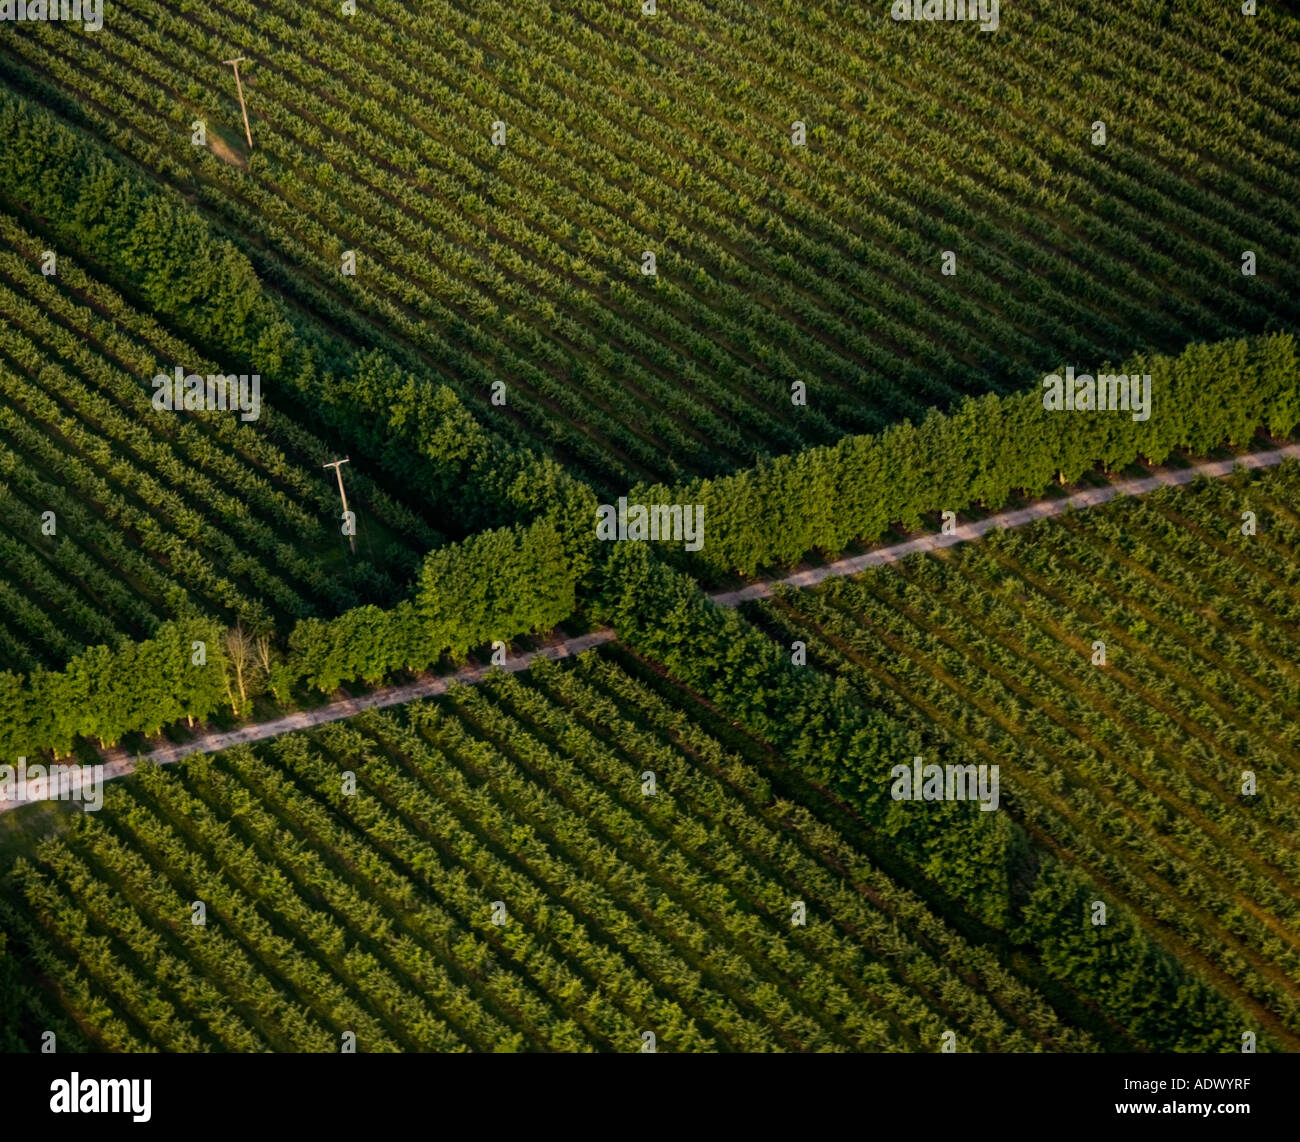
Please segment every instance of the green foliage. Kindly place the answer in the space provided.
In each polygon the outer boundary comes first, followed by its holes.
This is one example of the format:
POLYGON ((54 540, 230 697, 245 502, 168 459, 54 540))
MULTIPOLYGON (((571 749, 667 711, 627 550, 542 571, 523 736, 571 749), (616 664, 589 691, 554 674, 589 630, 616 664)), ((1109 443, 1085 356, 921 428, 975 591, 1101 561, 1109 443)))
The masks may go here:
POLYGON ((556 521, 548 518, 529 526, 484 531, 454 548, 430 552, 421 571, 415 606, 422 624, 422 634, 433 647, 446 651, 455 659, 462 660, 471 648, 496 639, 506 640, 522 633, 545 633, 572 615, 576 607, 575 574, 556 521))
POLYGON ((1105 925, 1091 924, 1093 902, 1098 900, 1098 890, 1073 870, 1051 860, 1041 869, 1014 931, 1014 939, 1032 950, 1049 974, 1069 983, 1130 1034, 1165 1051, 1208 1053, 1240 1052, 1242 1030, 1250 1028, 1233 1004, 1187 972, 1175 959, 1159 948, 1122 908, 1108 906, 1105 925))
POLYGON ((706 542, 696 558, 706 569, 751 574, 764 565, 791 565, 815 550, 837 555, 852 539, 875 540, 895 522, 916 529, 925 513, 974 507, 1001 508, 1012 494, 1038 495, 1057 477, 1072 483, 1098 463, 1113 471, 1142 458, 1161 464, 1180 448, 1198 456, 1224 444, 1247 444, 1260 425, 1276 436, 1288 436, 1300 422, 1300 371, 1294 338, 1288 333, 1188 348, 1179 357, 1136 357, 1119 370, 1152 375, 1152 411, 1149 421, 1135 421, 1126 412, 1083 414, 1043 410, 1041 390, 1001 397, 991 394, 968 400, 951 414, 932 413, 918 427, 904 421, 877 435, 846 437, 836 444, 767 462, 735 475, 695 482, 681 489, 640 486, 628 494, 631 501, 699 503, 705 505, 706 542))
MULTIPOLYGON (((129 68, 101 37, 62 54, 38 37, 14 37, 6 52, 11 80, 104 138, 162 181, 197 189, 207 210, 244 236, 252 258, 296 304, 410 367, 421 358, 503 437, 554 453, 608 493, 641 479, 671 484, 868 432, 982 392, 1016 390, 1063 357, 1081 363, 1290 327, 1300 318, 1295 218, 1286 206, 1299 197, 1284 109, 1234 103, 1240 72, 1264 76, 1297 63, 1286 5, 1266 5, 1248 22, 1219 0, 1191 0, 1173 35, 1141 7, 1110 0, 1084 16, 1062 5, 1032 15, 1034 51, 1013 50, 1019 36, 932 36, 925 28, 864 19, 855 5, 713 4, 684 0, 672 26, 643 18, 635 3, 517 5, 507 0, 399 5, 387 16, 391 36, 305 5, 276 23, 275 46, 251 78, 257 145, 247 154, 228 81, 186 10, 155 0, 134 0, 129 68), (1146 82, 1109 147, 1090 147, 1084 128, 1111 98, 1111 80, 1091 63, 1096 53, 1146 60, 1146 82), (230 146, 193 147, 185 124, 194 113, 230 146), (497 381, 509 387, 509 413, 498 421, 488 395, 497 381), (1236 273, 1237 251, 1259 251, 1259 276, 1236 273), (496 117, 509 123, 509 145, 490 147, 487 128, 496 117), (936 75, 961 94, 960 107, 931 97, 936 75), (361 251, 356 277, 338 274, 340 249, 361 251), (657 250, 658 277, 641 277, 636 253, 657 250), (945 246, 960 255, 956 277, 938 272, 945 246), (791 146, 790 119, 808 124, 807 146, 791 146), (807 385, 808 405, 790 405, 793 381, 807 385), (1188 59, 1196 62, 1198 85, 1181 82, 1188 59)), ((234 43, 247 29, 247 5, 228 0, 208 6, 205 35, 234 43)))
POLYGON ((148 768, 109 789, 104 806, 34 850, 0 886, 0 924, 13 933, 26 970, 47 985, 56 1009, 43 1011, 32 987, 13 993, 31 1023, 65 1031, 73 1012, 97 1047, 119 1050, 329 1051, 349 1029, 363 1050, 637 1050, 642 1030, 654 1029, 660 1051, 933 1050, 947 1027, 971 1050, 1096 1049, 1090 1034, 1062 1024, 1049 1002, 865 858, 829 822, 771 795, 761 767, 725 748, 697 723, 698 702, 679 689, 666 698, 600 656, 456 688, 446 696, 185 762, 177 769, 148 768), (187 923, 194 898, 207 903, 207 927, 187 923), (646 769, 659 777, 653 798, 641 792, 646 769), (790 924, 795 899, 806 904, 805 925, 790 924), (507 924, 493 923, 493 900, 507 907, 507 924), (356 794, 344 792, 343 771, 356 780, 356 794))
POLYGON ((1002 923, 1008 916, 1011 832, 997 814, 982 813, 974 803, 937 803, 927 815, 904 811, 890 796, 889 769, 923 752, 922 737, 897 721, 866 709, 843 682, 792 664, 788 651, 759 632, 734 610, 714 607, 690 578, 654 559, 641 544, 621 544, 603 569, 605 590, 597 606, 627 645, 665 666, 671 675, 780 752, 804 777, 829 788, 952 896, 989 923, 1002 923))
POLYGON ((524 449, 513 448, 482 427, 450 386, 413 373, 377 350, 351 350, 300 315, 293 315, 262 286, 247 257, 219 235, 194 207, 106 153, 99 143, 8 89, 0 91, 0 199, 21 212, 39 202, 41 219, 64 244, 98 263, 112 279, 138 293, 150 311, 220 359, 227 370, 261 374, 265 395, 281 387, 319 415, 333 432, 435 502, 440 513, 465 531, 526 521, 540 510, 554 508, 571 480, 558 466, 524 449))
MULTIPOLYGON (((1295 189, 1276 123, 1234 122, 1258 158, 1193 181, 1175 173, 1168 140, 1137 129, 1118 163, 1081 160, 1071 140, 1110 80, 1098 73, 1032 108, 1049 140, 1042 155, 1004 148, 1017 137, 1026 74, 982 37, 900 53, 856 32, 835 4, 808 25, 795 6, 684 5, 680 33, 653 38, 632 7, 545 11, 487 1, 395 10, 396 35, 378 38, 307 8, 274 27, 285 68, 262 69, 261 147, 243 170, 229 169, 175 130, 173 75, 212 66, 199 41, 243 32, 243 9, 212 5, 198 39, 183 10, 133 5, 112 80, 93 74, 97 39, 54 53, 44 36, 13 37, 4 53, 11 78, 78 93, 56 101, 166 179, 188 185, 280 275, 292 308, 264 290, 250 261, 187 203, 21 98, 0 96, 0 197, 64 248, 106 267, 135 302, 230 367, 245 365, 427 501, 467 539, 427 555, 414 599, 323 617, 238 546, 267 536, 238 512, 229 577, 185 541, 210 537, 201 514, 182 504, 163 527, 128 501, 159 482, 115 453, 124 444, 173 473, 88 384, 75 390, 51 359, 14 335, 5 350, 27 375, 5 380, 3 478, 19 482, 23 454, 51 473, 61 521, 85 502, 106 507, 92 540, 100 554, 186 617, 194 583, 225 612, 270 631, 266 604, 236 587, 248 574, 296 625, 256 685, 331 691, 558 624, 596 589, 598 610, 635 647, 845 803, 918 876, 1039 955, 1044 968, 1146 1046, 1222 1049, 1236 1011, 1162 953, 1121 909, 1101 934, 1080 923, 1089 883, 1049 858, 1033 866, 1014 907, 1009 882, 1027 865, 1028 838, 1004 816, 946 804, 921 815, 887 799, 887 767, 934 744, 915 721, 866 705, 850 677, 792 668, 785 651, 638 544, 593 545, 594 494, 557 461, 515 446, 526 439, 607 480, 724 472, 759 455, 752 471, 631 497, 706 504, 705 568, 749 572, 978 504, 993 510, 1058 478, 1247 441, 1261 424, 1284 436, 1300 422, 1296 351, 1290 335, 1222 342, 1128 362, 1155 379, 1153 420, 1043 414, 1037 392, 954 400, 1053 354, 1234 335, 1295 316, 1294 230, 1277 213, 1295 189), (462 127, 491 106, 511 120, 512 148, 483 161, 476 132, 408 130, 433 105, 462 127), (972 131, 952 131, 949 111, 915 103, 936 65, 967 95, 972 131), (772 90, 809 117, 816 146, 794 161, 772 121, 772 90), (1221 270, 1243 232, 1282 255, 1253 283, 1221 270), (738 83, 725 56, 698 50, 749 19, 736 41, 771 84, 738 83), (964 234, 961 279, 940 286, 927 271, 938 220, 943 242, 964 234), (343 219, 377 255, 355 283, 336 274, 343 219), (501 377, 510 380, 510 412, 490 431, 472 412, 501 377), (626 253, 668 235, 653 288, 637 280, 626 253), (860 130, 865 105, 891 134, 879 149, 860 130), (727 137, 704 130, 728 91, 727 137), (813 401, 792 414, 788 384, 808 383, 813 401), (295 307, 340 321, 336 340, 295 307), (665 100, 653 76, 666 66, 678 90, 665 100), (481 20, 499 31, 485 67, 481 20), (1142 231, 1157 209, 1173 216, 1154 236, 1142 231), (935 198, 936 168, 954 192, 935 198)), ((649 700, 625 680, 602 677, 618 700, 556 668, 536 672, 561 702, 503 684, 500 699, 454 694, 455 717, 429 712, 272 744, 222 767, 193 764, 194 793, 147 771, 111 829, 90 822, 22 868, 22 904, 0 902, 0 918, 108 1047, 330 1049, 339 1026, 361 1029, 367 1049, 623 1045, 648 1024, 676 1048, 927 1044, 951 1018, 1001 1050, 1038 1041, 1000 1017, 1019 1010, 988 969, 973 1000, 970 962, 932 963, 927 948, 961 946, 813 822, 805 834, 834 853, 775 876, 791 848, 767 820, 767 787, 675 711, 644 726, 622 712, 649 700), (867 955, 827 924, 799 943, 771 926, 796 886, 870 938, 867 955), (506 884, 519 924, 500 934, 484 927, 479 886, 506 884), (207 897, 233 937, 188 931, 181 888, 207 897), (673 778, 652 808, 626 786, 650 760, 673 778), (865 885, 925 936, 886 930, 861 903, 865 885), (360 770, 366 795, 340 805, 337 760, 360 770), (689 758, 663 743, 689 736, 689 758), (132 951, 118 959, 98 930, 132 951)), ((187 617, 161 624, 99 567, 96 587, 153 637, 133 644, 80 608, 95 637, 61 669, 0 673, 0 753, 67 752, 80 735, 105 743, 218 709, 244 687, 219 623, 187 617), (194 638, 207 642, 207 666, 189 661, 194 638)), ((1159 67, 1150 93, 1188 154, 1214 155, 1210 129, 1171 100, 1159 67)), ((58 601, 58 577, 5 535, 1 555, 58 601)), ((1246 60, 1285 46, 1262 14, 1246 60)), ((1069 60, 1059 28, 1040 20, 1044 58, 1069 60)), ((14 595, 4 602, 37 631, 41 610, 14 595)), ((1140 616, 1121 628, 1134 641, 1162 634, 1140 616)), ((1223 75, 1201 57, 1204 90, 1225 92, 1223 75)), ((1294 679, 1281 668, 1266 679, 1286 702, 1294 679)), ((12 983, 0 931, 0 1001, 12 983)))
POLYGON ((40 750, 51 750, 58 756, 68 753, 77 736, 95 740, 106 746, 114 745, 129 731, 153 733, 186 717, 205 718, 226 701, 227 664, 224 656, 222 627, 208 620, 196 618, 163 624, 152 638, 136 644, 124 639, 115 646, 99 645, 72 659, 63 672, 38 671, 28 679, 10 672, 0 674, 0 696, 7 716, 0 723, 0 756, 36 755, 40 750), (194 642, 205 643, 206 665, 194 664, 194 642))
POLYGON ((1006 933, 1007 939, 1041 957, 1044 968, 1140 1040, 1167 1050, 1221 1050, 1236 1043, 1245 1016, 1219 993, 1164 952, 1150 934, 1117 910, 1099 940, 1085 922, 1084 905, 1100 895, 1087 879, 1039 850, 1021 906, 1013 904, 1012 879, 1024 877, 1029 841, 1016 816, 1017 801, 1004 780, 1001 812, 983 813, 972 802, 937 802, 918 806, 890 798, 889 767, 918 755, 952 760, 960 757, 942 734, 867 705, 847 677, 791 665, 786 650, 743 620, 737 611, 714 608, 689 578, 654 560, 640 544, 621 544, 604 569, 603 612, 631 648, 664 666, 673 678, 777 751, 805 777, 841 798, 890 852, 958 909, 1006 933))
MULTIPOLYGON (((554 462, 508 446, 482 428, 451 389, 401 368, 382 352, 348 350, 293 319, 263 289, 246 257, 216 235, 193 207, 107 155, 92 141, 10 91, 0 92, 0 193, 13 205, 40 202, 45 221, 63 242, 105 265, 164 321, 180 326, 198 343, 220 352, 228 368, 244 361, 263 376, 264 393, 285 384, 320 409, 324 420, 466 528, 495 528, 430 554, 420 578, 419 607, 407 600, 391 610, 358 606, 332 619, 304 618, 293 628, 267 682, 284 698, 299 680, 328 693, 347 681, 377 682, 396 671, 425 669, 446 652, 458 658, 487 641, 549 630, 575 611, 578 586, 590 571, 595 496, 554 462)), ((238 704, 217 662, 207 677, 223 680, 216 690, 185 686, 168 663, 153 661, 171 636, 165 623, 150 644, 93 647, 71 659, 64 670, 0 675, 0 703, 13 712, 3 725, 10 752, 67 751, 78 735, 113 743, 129 732, 152 732, 183 717, 206 717, 225 701, 238 704), (126 683, 122 694, 104 692, 118 671, 122 678, 147 675, 151 700, 138 703, 126 683), (81 714, 52 714, 72 704, 81 714)), ((260 629, 270 630, 268 617, 200 564, 198 553, 177 545, 166 549, 173 570, 190 567, 216 595, 260 629)), ((124 505, 123 517, 148 537, 160 530, 153 520, 133 517, 124 505)), ((113 495, 107 486, 93 490, 96 500, 113 495)), ((210 655, 221 640, 213 626, 210 655)), ((186 522, 190 535, 203 524, 186 522)))
POLYGON ((1300 872, 1300 806, 1289 792, 1300 692, 1291 673, 1300 602, 1279 584, 1296 582, 1300 540, 1294 517, 1300 465, 1290 459, 1274 467, 1165 490, 992 535, 943 553, 916 557, 804 591, 785 590, 750 611, 779 643, 804 639, 811 668, 851 686, 856 701, 927 735, 926 759, 965 764, 997 761, 1001 769, 1001 816, 1016 823, 1011 859, 1012 918, 1002 931, 1054 976, 1115 1023, 1178 1050, 1239 1050, 1241 1031, 1269 1026, 1268 1010, 1295 1034, 1300 1017, 1290 993, 1297 978, 1296 960, 1276 933, 1296 928, 1300 906, 1289 886, 1300 872), (1258 513, 1260 534, 1243 538, 1238 527, 1245 505, 1258 513), (1105 928, 1088 922, 1092 901, 1105 901, 1110 915, 1105 928), (1275 795, 1242 794, 1244 772, 1275 795), (1095 664, 1093 640, 1104 642, 1108 661, 1095 664))

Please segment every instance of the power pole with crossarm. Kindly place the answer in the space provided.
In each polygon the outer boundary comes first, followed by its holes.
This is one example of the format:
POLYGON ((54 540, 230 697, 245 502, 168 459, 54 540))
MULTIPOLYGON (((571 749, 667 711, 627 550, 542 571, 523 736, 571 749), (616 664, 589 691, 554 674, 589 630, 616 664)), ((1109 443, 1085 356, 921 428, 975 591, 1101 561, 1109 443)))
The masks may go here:
POLYGON ((251 131, 247 114, 238 67, 239 63, 245 61, 246 57, 238 57, 223 62, 230 65, 234 68, 238 94, 241 106, 248 144, 250 151, 253 147, 251 136, 251 131))
MULTIPOLYGON (((336 472, 343 510, 345 523, 350 522, 346 497, 341 476, 341 465, 350 461, 346 458, 324 464, 323 467, 328 468, 333 467, 336 472)), ((352 554, 355 554, 355 525, 348 533, 352 554)))

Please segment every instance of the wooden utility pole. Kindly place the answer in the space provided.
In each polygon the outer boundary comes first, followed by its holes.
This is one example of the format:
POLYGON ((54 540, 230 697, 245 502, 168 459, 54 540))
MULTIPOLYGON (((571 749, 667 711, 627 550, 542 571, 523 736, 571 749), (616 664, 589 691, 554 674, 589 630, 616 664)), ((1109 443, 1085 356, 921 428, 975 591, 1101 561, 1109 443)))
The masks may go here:
POLYGON ((247 114, 238 67, 238 62, 244 62, 247 57, 238 57, 234 59, 223 61, 233 67, 237 85, 237 89, 245 126, 248 145, 251 152, 253 146, 251 136, 251 131, 247 114))
MULTIPOLYGON (((346 458, 323 464, 325 468, 333 467, 336 472, 345 521, 348 513, 347 501, 341 476, 341 465, 350 461, 346 458)), ((351 551, 355 555, 355 527, 349 537, 351 551)))

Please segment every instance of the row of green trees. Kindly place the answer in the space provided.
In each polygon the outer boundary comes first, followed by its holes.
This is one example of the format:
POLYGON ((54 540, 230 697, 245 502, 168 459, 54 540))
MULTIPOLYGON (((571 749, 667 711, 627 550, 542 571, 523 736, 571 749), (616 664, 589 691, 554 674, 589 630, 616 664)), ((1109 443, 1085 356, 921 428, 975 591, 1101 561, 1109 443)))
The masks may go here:
POLYGON ((793 663, 791 650, 764 636, 736 611, 713 606, 689 576, 666 565, 640 544, 618 544, 608 561, 595 608, 634 650, 666 666, 670 675, 770 743, 807 778, 844 794, 867 821, 923 868, 944 868, 948 890, 968 902, 968 908, 988 922, 1005 922, 1009 908, 1008 876, 1010 841, 1003 814, 982 813, 971 803, 937 803, 928 818, 889 798, 889 784, 881 780, 880 759, 906 761, 923 752, 921 735, 895 720, 866 709, 843 680, 834 681, 793 663))
POLYGON ((227 700, 222 652, 223 629, 209 619, 194 618, 161 624, 152 638, 138 642, 122 639, 115 646, 97 645, 74 657, 63 671, 35 670, 29 677, 10 671, 0 673, 0 754, 10 765, 16 756, 35 756, 42 749, 60 756, 68 753, 79 736, 111 746, 131 731, 154 733, 184 719, 202 719, 217 711, 227 700))
POLYGON ((529 521, 572 479, 553 461, 509 444, 479 423, 450 387, 416 376, 382 352, 352 348, 289 310, 263 287, 247 257, 215 232, 194 206, 112 157, 95 141, 9 89, 0 93, 0 201, 100 267, 104 279, 127 291, 160 320, 229 371, 260 374, 264 402, 302 408, 344 442, 432 501, 453 534, 529 521))
POLYGON ((291 685, 300 681, 327 694, 358 678, 372 685, 399 671, 421 672, 436 664, 444 654, 460 662, 475 648, 528 633, 539 634, 553 629, 577 611, 579 582, 590 563, 589 555, 568 541, 558 512, 530 524, 489 530, 427 555, 414 600, 402 602, 390 610, 369 606, 351 610, 331 620, 309 619, 300 621, 289 636, 288 675, 291 685))
MULTIPOLYGON (((718 473, 758 448, 776 453, 875 428, 888 418, 1008 377, 1055 345, 1087 360, 1141 341, 1166 346, 1264 328, 1271 318, 1293 319, 1282 231, 1257 208, 1260 186, 1282 201, 1291 182, 1277 167, 1275 142, 1249 123, 1234 125, 1257 145, 1256 162, 1216 170, 1213 186, 1190 185, 1159 163, 1204 130, 1182 100, 1139 125, 1128 116, 1124 172, 1078 134, 1094 113, 1096 92, 1034 109, 1054 124, 1038 160, 1059 173, 1046 184, 1026 168, 1015 109, 987 94, 1008 63, 993 49, 974 58, 928 43, 982 111, 980 143, 931 115, 913 80, 930 66, 875 42, 780 14, 745 46, 769 77, 761 90, 737 81, 735 58, 701 59, 691 39, 725 15, 691 4, 702 26, 651 27, 633 8, 537 21, 516 6, 494 4, 472 17, 447 4, 394 17, 404 42, 379 41, 322 13, 303 10, 248 45, 250 55, 276 62, 259 77, 261 135, 248 172, 191 144, 167 68, 213 78, 220 67, 184 15, 138 0, 120 27, 133 66, 110 85, 87 64, 24 42, 32 66, 92 99, 84 119, 163 174, 199 172, 206 202, 277 254, 287 291, 355 311, 421 345, 470 403, 494 373, 510 383, 512 411, 530 439, 598 449, 606 476, 626 459, 670 484, 680 471, 718 473), (629 255, 668 236, 653 290, 625 284, 629 255), (889 146, 860 131, 859 107, 841 101, 843 74, 881 116, 889 146), (927 212, 937 153, 955 170, 941 227, 927 212), (1224 254, 1260 244, 1274 251, 1267 274, 1243 278, 1224 254), (476 22, 489 18, 502 32, 492 76, 480 74, 476 22), (354 279, 337 275, 337 250, 355 244, 369 252, 369 267, 354 279), (794 151, 782 107, 797 108, 812 128, 814 145, 794 151), (814 402, 793 415, 787 385, 798 376, 817 379, 814 402), (681 71, 673 101, 664 101, 646 76, 662 65, 681 71), (961 251, 961 277, 939 278, 933 256, 946 243, 961 251), (510 123, 511 145, 490 153, 483 126, 499 114, 510 123), (440 132, 410 130, 430 104, 444 109, 440 132), (698 116, 717 106, 718 91, 728 91, 727 114, 701 133, 698 116), (650 107, 657 122, 653 140, 634 127, 650 107), (615 71, 625 77, 617 92, 592 96, 615 71), (501 240, 484 247, 482 218, 501 240), (542 62, 531 48, 540 36, 549 44, 542 62)), ((242 3, 211 10, 207 32, 220 37, 247 25, 242 3)), ((200 103, 208 117, 237 113, 228 91, 200 103)), ((1068 38, 1021 68, 1055 67, 1068 38)))
POLYGON ((1043 407, 1044 390, 967 400, 950 414, 934 412, 918 426, 905 421, 878 434, 846 437, 834 445, 762 462, 755 468, 713 480, 697 480, 681 489, 639 486, 629 493, 629 502, 679 502, 705 505, 706 541, 691 566, 714 572, 737 571, 748 575, 767 565, 789 566, 817 549, 834 556, 855 539, 875 540, 896 522, 915 530, 926 513, 979 506, 998 511, 1013 494, 1039 495, 1055 481, 1071 483, 1099 464, 1110 472, 1142 458, 1160 465, 1181 448, 1200 456, 1223 444, 1245 444, 1261 424, 1277 437, 1289 435, 1300 422, 1300 368, 1294 336, 1282 333, 1192 347, 1177 356, 1137 356, 1114 370, 1104 365, 1090 373, 1151 374, 1151 418, 1138 422, 1126 411, 1051 411, 1043 407))
MULTIPOLYGON (((760 558, 738 554, 746 543, 766 543, 764 558, 791 561, 815 545, 838 551, 853 535, 877 535, 893 518, 915 527, 922 511, 979 501, 998 508, 1013 489, 1077 477, 1099 458, 1110 468, 1123 461, 1125 443, 1088 437, 1091 424, 1121 438, 1146 426, 1122 414, 1045 414, 1037 393, 1011 398, 986 397, 969 403, 952 416, 934 415, 917 430, 905 424, 878 437, 862 437, 691 489, 708 508, 708 541, 701 553, 713 566, 752 569, 760 558), (1077 422, 1070 448, 1011 448, 1034 424, 1042 429, 1077 422), (848 479, 860 467, 875 478, 867 484, 848 479), (794 504, 810 508, 801 532, 794 504), (726 486, 737 493, 719 501, 716 489, 726 486), (779 525, 759 532, 764 519, 779 525)), ((447 652, 457 659, 487 642, 550 629, 575 612, 597 556, 611 554, 593 543, 594 494, 551 468, 550 510, 532 523, 493 529, 428 554, 415 599, 390 610, 362 606, 331 620, 303 619, 289 635, 280 667, 265 667, 265 680, 281 699, 300 681, 327 693, 347 681, 377 682, 398 671, 426 669, 447 652)), ((1288 432, 1298 418, 1295 345, 1288 335, 1191 349, 1175 360, 1157 358, 1133 364, 1162 379, 1186 410, 1177 431, 1146 441, 1147 457, 1158 462, 1178 445, 1205 450, 1220 438, 1245 439, 1262 416, 1274 432, 1288 432), (1190 402, 1212 375, 1223 377, 1213 400, 1190 402)), ((76 734, 113 742, 132 730, 154 730, 183 716, 203 718, 223 704, 223 692, 177 686, 169 702, 134 715, 130 697, 95 702, 71 716, 57 694, 81 694, 72 678, 104 676, 104 694, 115 684, 109 678, 136 650, 126 646, 115 651, 94 647, 62 672, 35 672, 26 688, 20 675, 0 676, 9 705, 28 711, 9 720, 19 753, 44 748, 65 751, 76 734)), ((606 582, 636 584, 655 574, 667 574, 640 545, 618 544, 606 569, 606 582)), ((772 723, 788 729, 822 713, 793 692, 772 723)), ((745 676, 772 654, 766 643, 756 658, 736 657, 736 691, 761 695, 745 676)), ((653 626, 654 614, 627 584, 623 594, 653 626)), ((506 492, 518 504, 530 495, 522 474, 506 492)), ((799 761, 817 763, 815 743, 806 738, 799 761)), ((659 597, 668 616, 676 605, 670 593, 659 597)), ((671 580, 680 591, 695 592, 688 579, 671 580)), ((204 641, 214 646, 227 644, 219 631, 204 641)), ((626 636, 625 618, 615 611, 613 623, 626 636)), ((237 699, 224 695, 238 713, 247 700, 237 699)))
POLYGON ((576 611, 579 584, 590 568, 595 496, 552 461, 508 446, 476 422, 451 389, 420 380, 377 351, 354 351, 302 327, 265 291, 245 256, 213 233, 197 210, 106 155, 91 141, 11 92, 0 92, 0 199, 21 212, 38 202, 41 226, 92 261, 114 268, 106 276, 215 359, 262 374, 267 400, 288 400, 317 408, 321 420, 407 486, 424 490, 469 538, 428 553, 414 598, 390 610, 364 605, 332 619, 303 619, 280 639, 268 621, 229 631, 206 619, 163 624, 148 642, 93 646, 59 671, 0 674, 0 747, 5 754, 66 753, 79 735, 111 745, 132 731, 154 732, 183 718, 203 719, 227 704, 238 715, 257 694, 270 689, 280 701, 302 683, 328 693, 355 679, 373 683, 402 670, 425 670, 446 653, 461 661, 473 647, 551 629, 576 611), (193 641, 204 643, 207 667, 192 669, 189 661, 193 641))
POLYGON ((1085 923, 1082 902, 1105 895, 1080 875, 1041 853, 1029 863, 1030 839, 1008 812, 984 813, 968 802, 934 802, 922 812, 890 797, 889 765, 936 752, 922 731, 886 713, 865 708, 847 681, 792 664, 791 650, 762 635, 737 612, 714 607, 688 577, 652 557, 642 545, 621 544, 609 562, 598 605, 626 645, 666 667, 671 676, 715 706, 720 713, 771 745, 804 776, 847 803, 891 856, 899 858, 955 908, 1002 931, 1012 943, 1029 948, 1050 947, 1046 970, 1124 1027, 1134 1027, 1158 1049, 1239 1050, 1241 1031, 1254 1023, 1214 989, 1182 968, 1130 918, 1117 915, 1100 941, 1085 923))
MULTIPOLYGON (((547 632, 575 613, 580 579, 590 565, 590 556, 578 548, 572 523, 594 516, 593 508, 565 518, 555 512, 531 524, 489 530, 428 554, 415 598, 388 610, 370 605, 351 609, 333 619, 300 619, 282 642, 268 624, 260 630, 226 629, 212 619, 196 618, 163 623, 149 640, 94 646, 73 658, 63 671, 0 672, 0 757, 68 752, 81 736, 111 747, 132 731, 153 734, 182 720, 201 721, 225 707, 241 716, 257 695, 268 691, 283 702, 302 684, 327 694, 352 681, 375 684, 401 671, 426 671, 445 655, 462 662, 472 649, 525 634, 547 632)), ((592 499, 583 488, 576 500, 592 499)))

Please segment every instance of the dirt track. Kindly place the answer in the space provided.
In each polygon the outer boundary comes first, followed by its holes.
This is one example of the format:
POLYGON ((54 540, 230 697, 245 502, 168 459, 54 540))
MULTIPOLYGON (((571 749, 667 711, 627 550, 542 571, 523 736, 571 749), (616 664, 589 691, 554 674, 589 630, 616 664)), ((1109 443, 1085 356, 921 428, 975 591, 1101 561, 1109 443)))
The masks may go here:
MULTIPOLYGON (((710 594, 709 599, 718 606, 734 606, 753 599, 769 597, 777 584, 806 588, 829 578, 855 574, 867 568, 893 562, 915 553, 934 550, 975 539, 995 529, 1017 527, 1071 510, 1095 506, 1126 495, 1143 495, 1164 486, 1183 486, 1202 476, 1219 477, 1230 474, 1238 465, 1248 468, 1273 467, 1288 458, 1300 458, 1300 443, 1221 461, 1208 461, 1187 468, 1089 489, 1057 500, 1042 500, 1022 509, 997 513, 983 520, 958 526, 951 534, 929 534, 776 579, 757 582, 737 590, 710 594)), ((512 658, 502 667, 467 666, 452 674, 377 690, 357 698, 342 699, 310 711, 301 711, 227 732, 206 733, 186 743, 161 747, 142 757, 148 762, 167 765, 193 753, 207 753, 350 717, 366 709, 387 707, 443 693, 453 684, 475 684, 492 669, 514 672, 525 669, 537 658, 563 659, 613 640, 617 636, 611 628, 561 641, 512 658)), ((129 757, 123 750, 104 751, 104 781, 131 773, 141 759, 129 757)), ((1 812, 24 802, 0 802, 1 812)))
POLYGON ((855 574, 870 567, 892 562, 918 552, 935 550, 977 538, 995 529, 1017 527, 1071 510, 1098 505, 1123 496, 1145 494, 1164 486, 1187 485, 1202 476, 1219 477, 1230 474, 1238 464, 1249 469, 1275 466, 1288 458, 1300 458, 1300 444, 1292 444, 1276 450, 1249 454, 1229 460, 1205 462, 1185 469, 1161 472, 1151 477, 1122 481, 1076 493, 1060 499, 1038 501, 1023 509, 998 513, 980 521, 960 525, 950 534, 929 534, 774 580, 761 581, 737 590, 709 595, 712 601, 719 606, 733 606, 752 599, 769 597, 775 584, 803 587, 811 586, 828 578, 855 574))

